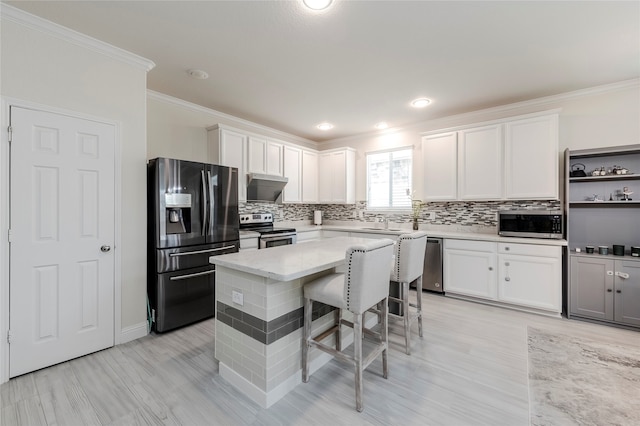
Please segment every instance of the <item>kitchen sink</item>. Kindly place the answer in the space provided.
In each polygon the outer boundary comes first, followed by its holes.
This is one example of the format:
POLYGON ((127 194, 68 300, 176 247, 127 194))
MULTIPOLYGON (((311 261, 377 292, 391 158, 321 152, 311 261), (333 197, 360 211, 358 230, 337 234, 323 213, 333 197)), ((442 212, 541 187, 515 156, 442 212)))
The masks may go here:
POLYGON ((387 228, 389 229, 370 227, 364 227, 359 229, 367 230, 384 231, 401 231, 401 229, 399 228, 387 228))

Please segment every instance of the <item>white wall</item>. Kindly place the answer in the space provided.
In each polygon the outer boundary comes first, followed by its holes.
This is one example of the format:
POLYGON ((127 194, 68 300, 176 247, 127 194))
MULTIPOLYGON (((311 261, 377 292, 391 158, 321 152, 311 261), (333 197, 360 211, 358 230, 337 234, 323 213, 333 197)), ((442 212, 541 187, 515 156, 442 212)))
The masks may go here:
MULTIPOLYGON (((142 63, 128 62, 86 47, 77 42, 71 42, 63 36, 35 29, 30 25, 11 19, 3 12, 1 24, 1 79, 0 94, 5 100, 9 98, 17 100, 104 119, 118 124, 121 150, 121 187, 117 189, 121 195, 121 227, 120 244, 116 248, 121 260, 121 275, 115 277, 121 283, 121 317, 116 320, 124 330, 146 324, 146 71, 153 64, 146 60, 146 69, 142 63)), ((7 173, 0 175, 3 221, 7 221, 8 194, 7 173)), ((1 159, 3 168, 9 163, 5 152, 1 159)), ((6 300, 0 300, 0 311, 7 306, 6 300)), ((0 312, 0 318, 7 318, 6 312, 0 312)), ((4 130, 6 123, 6 117, 2 116, 4 130)), ((116 339, 121 338, 116 329, 116 339)), ((8 276, 3 271, 2 278, 8 276)))
POLYGON ((436 119, 399 130, 391 130, 385 133, 364 135, 357 137, 339 139, 325 142, 321 146, 321 150, 347 146, 356 148, 356 199, 361 201, 366 199, 366 172, 365 153, 397 146, 414 146, 414 187, 418 197, 422 197, 421 137, 421 133, 546 110, 560 108, 559 131, 559 168, 564 149, 579 149, 636 144, 640 144, 640 85, 638 80, 634 80, 515 104, 454 116, 436 119))
POLYGON ((207 127, 217 124, 225 124, 239 129, 310 148, 317 149, 316 143, 302 138, 262 126, 219 112, 149 90, 147 105, 147 131, 148 139, 147 158, 166 157, 194 161, 206 161, 207 155, 207 127))

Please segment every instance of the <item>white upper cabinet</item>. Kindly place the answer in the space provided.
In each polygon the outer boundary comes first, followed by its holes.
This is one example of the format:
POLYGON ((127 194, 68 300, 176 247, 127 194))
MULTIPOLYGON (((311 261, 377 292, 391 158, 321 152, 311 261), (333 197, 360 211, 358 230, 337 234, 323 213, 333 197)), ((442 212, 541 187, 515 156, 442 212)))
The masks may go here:
POLYGON ((247 135, 234 130, 217 125, 208 128, 208 154, 210 163, 238 168, 238 198, 241 202, 246 201, 246 190, 247 180, 246 175, 247 165, 247 135))
POLYGON ((319 154, 319 168, 318 172, 319 184, 319 201, 327 203, 338 203, 351 204, 355 203, 355 150, 351 148, 342 148, 329 151, 324 151, 319 154))
POLYGON ((252 135, 248 137, 248 172, 283 176, 283 154, 284 144, 280 142, 272 140, 259 136, 252 135))
POLYGON ((502 183, 503 170, 502 153, 502 125, 491 125, 475 128, 466 129, 458 132, 458 195, 461 200, 494 200, 503 198, 502 183))
POLYGON ((288 178, 288 181, 284 188, 282 201, 285 203, 297 203, 302 201, 302 150, 291 146, 284 146, 284 176, 288 178))
POLYGON ((304 150, 302 152, 302 202, 307 203, 314 203, 318 202, 318 182, 319 178, 318 171, 318 154, 315 152, 304 150))
POLYGON ((464 200, 498 200, 559 199, 558 113, 546 112, 499 120, 480 126, 468 126, 422 136, 424 179, 424 200, 431 201, 464 200))
POLYGON ((266 168, 267 174, 274 175, 283 176, 284 174, 283 158, 284 148, 284 144, 280 142, 272 140, 267 140, 267 150, 266 154, 267 164, 266 168))
POLYGON ((558 114, 554 114, 513 121, 505 123, 505 196, 509 199, 558 199, 559 189, 558 154, 558 114))
POLYGON ((448 132, 448 133, 426 136, 422 137, 423 168, 424 184, 423 182, 424 191, 423 200, 428 201, 457 200, 457 132, 448 132))

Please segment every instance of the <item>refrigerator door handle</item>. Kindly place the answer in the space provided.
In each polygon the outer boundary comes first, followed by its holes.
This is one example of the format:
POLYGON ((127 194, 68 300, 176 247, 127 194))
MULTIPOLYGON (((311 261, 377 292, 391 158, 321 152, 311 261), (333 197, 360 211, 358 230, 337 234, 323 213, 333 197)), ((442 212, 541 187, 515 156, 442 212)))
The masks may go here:
POLYGON ((218 248, 202 250, 193 251, 177 253, 171 253, 170 252, 169 257, 173 257, 186 256, 196 254, 210 253, 231 249, 233 249, 237 246, 233 245, 227 245, 229 246, 225 246, 218 248))
POLYGON ((208 214, 207 213, 207 197, 208 199, 207 183, 204 170, 201 171, 202 191, 202 235, 206 235, 208 214))
POLYGON ((210 234, 214 233, 213 232, 214 222, 214 198, 213 189, 212 176, 211 171, 208 170, 207 173, 208 180, 207 180, 209 192, 208 197, 209 195, 209 218, 210 234))
POLYGON ((209 270, 211 271, 206 271, 202 272, 183 275, 178 276, 174 276, 169 278, 171 281, 188 279, 190 278, 207 275, 213 274, 217 271, 213 270, 209 270))

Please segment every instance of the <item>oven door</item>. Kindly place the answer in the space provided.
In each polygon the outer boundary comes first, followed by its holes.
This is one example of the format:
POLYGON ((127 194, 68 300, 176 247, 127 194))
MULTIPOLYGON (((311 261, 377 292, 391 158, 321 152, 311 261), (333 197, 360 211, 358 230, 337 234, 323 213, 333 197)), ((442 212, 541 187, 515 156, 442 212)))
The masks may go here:
POLYGON ((259 240, 259 249, 275 247, 279 246, 295 244, 297 239, 296 233, 286 233, 281 234, 272 234, 261 236, 259 240))

